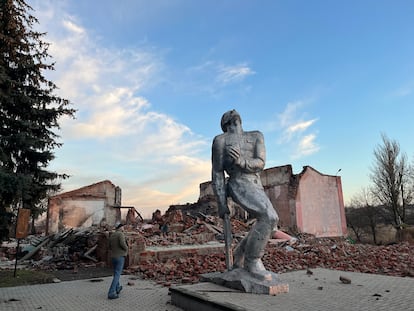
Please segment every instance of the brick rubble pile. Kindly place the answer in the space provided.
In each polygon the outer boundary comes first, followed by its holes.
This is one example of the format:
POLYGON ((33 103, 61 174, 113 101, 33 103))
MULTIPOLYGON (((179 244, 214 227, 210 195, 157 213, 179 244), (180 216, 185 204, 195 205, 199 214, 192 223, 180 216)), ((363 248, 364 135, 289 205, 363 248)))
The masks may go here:
MULTIPOLYGON (((299 234, 289 233, 294 238, 289 240, 271 239, 268 244, 262 260, 267 269, 277 273, 318 268, 316 267, 346 271, 369 273, 405 277, 414 277, 414 243, 405 242, 382 246, 363 244, 354 244, 351 240, 344 238, 317 238, 308 234, 299 234)), ((106 256, 98 253, 106 247, 100 245, 96 236, 104 234, 97 229, 92 230, 70 230, 54 237, 43 237, 38 242, 39 251, 28 257, 35 268, 52 271, 58 269, 74 269, 82 266, 95 267, 102 267, 108 263, 98 259, 106 256)), ((152 280, 166 286, 179 283, 195 283, 199 281, 201 274, 218 271, 225 271, 225 255, 221 246, 216 253, 201 254, 194 252, 187 252, 180 255, 160 259, 156 256, 141 256, 142 260, 126 267, 125 273, 152 280)), ((171 227, 180 225, 180 229, 176 232, 170 231, 167 236, 150 226, 130 229, 129 236, 137 243, 142 243, 142 249, 154 247, 168 247, 180 245, 197 245, 201 244, 223 242, 222 224, 219 218, 209 216, 203 220, 185 217, 183 222, 172 223, 171 227)), ((232 219, 232 230, 234 238, 234 245, 249 232, 252 222, 246 222, 232 219)), ((9 247, 0 251, 0 260, 13 260, 15 248, 9 247)))
MULTIPOLYGON (((308 234, 298 234, 291 241, 281 240, 270 240, 263 257, 263 261, 266 268, 277 273, 316 268, 316 267, 346 271, 379 274, 406 277, 414 277, 414 244, 406 242, 383 246, 363 244, 356 244, 345 238, 317 238, 308 234)), ((200 274, 218 271, 225 271, 225 253, 218 253, 202 256, 195 254, 191 257, 169 258, 162 261, 154 259, 145 261, 138 266, 129 267, 128 273, 137 274, 146 279, 151 279, 168 286, 172 283, 194 283, 199 281, 200 274)), ((239 221, 232 221, 232 227, 236 241, 250 230, 249 226, 239 221)), ((157 245, 157 240, 152 239, 149 245, 157 245)), ((198 233, 206 229, 202 226, 199 226, 198 233)), ((174 240, 170 237, 169 243, 174 245, 174 240)), ((166 240, 156 238, 161 240, 160 244, 164 244, 166 240)), ((183 240, 179 237, 178 241, 183 240)))

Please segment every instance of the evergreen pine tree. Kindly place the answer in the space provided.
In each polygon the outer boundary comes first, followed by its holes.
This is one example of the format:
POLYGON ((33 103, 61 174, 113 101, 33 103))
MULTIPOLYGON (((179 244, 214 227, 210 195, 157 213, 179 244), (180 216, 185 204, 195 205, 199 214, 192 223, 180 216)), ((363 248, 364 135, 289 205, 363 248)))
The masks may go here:
MULTIPOLYGON (((54 70, 54 63, 49 62, 50 57, 48 53, 49 44, 41 40, 45 34, 35 31, 32 27, 39 21, 30 13, 34 10, 23 0, 0 0, 0 173, 0 227, 6 223, 6 215, 9 208, 24 207, 32 210, 32 217, 36 218, 42 212, 41 204, 50 192, 59 190, 61 185, 59 181, 69 176, 46 170, 49 162, 54 159, 53 149, 61 147, 61 143, 56 140, 60 137, 55 132, 59 127, 58 119, 64 115, 74 117, 75 110, 70 108, 69 101, 54 94, 58 86, 44 77, 44 71, 54 70)), ((5 232, 0 233, 0 241, 5 232)))

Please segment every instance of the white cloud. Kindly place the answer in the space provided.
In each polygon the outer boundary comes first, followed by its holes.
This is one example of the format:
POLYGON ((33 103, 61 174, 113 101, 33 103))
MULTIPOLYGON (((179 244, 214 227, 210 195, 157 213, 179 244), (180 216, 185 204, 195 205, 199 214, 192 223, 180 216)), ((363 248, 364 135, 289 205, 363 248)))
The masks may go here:
MULTIPOLYGON (((234 65, 223 64, 215 61, 210 60, 203 63, 188 68, 183 75, 185 80, 185 86, 175 85, 183 90, 180 91, 191 92, 206 92, 214 96, 216 96, 225 88, 233 86, 239 87, 245 81, 247 77, 256 74, 248 65, 243 63, 234 65)), ((243 85, 243 90, 249 90, 250 87, 243 85)))
POLYGON ((310 135, 302 136, 296 148, 293 158, 301 158, 301 157, 313 154, 319 151, 320 147, 315 143, 316 135, 314 134, 308 134, 310 135))
POLYGON ((317 119, 313 119, 311 120, 305 121, 301 121, 288 127, 286 130, 287 133, 292 134, 306 131, 309 127, 315 123, 317 119))
POLYGON ((320 148, 316 142, 317 137, 315 131, 309 134, 309 132, 318 119, 316 118, 305 120, 303 116, 299 116, 300 110, 306 105, 301 101, 288 103, 285 109, 277 118, 278 124, 282 131, 282 134, 279 140, 279 144, 289 144, 294 151, 293 154, 293 158, 299 158, 313 154, 319 151, 320 148))
POLYGON ((81 27, 77 25, 73 22, 69 20, 65 20, 62 22, 64 27, 65 28, 70 31, 76 34, 81 35, 85 34, 85 30, 81 27))
POLYGON ((255 74, 255 72, 245 64, 238 64, 240 65, 232 66, 221 66, 218 70, 218 74, 217 78, 218 82, 222 84, 226 84, 240 81, 247 77, 247 76, 255 74))
POLYGON ((303 106, 303 102, 299 101, 297 102, 292 102, 288 103, 285 109, 278 117, 278 121, 279 125, 283 128, 290 126, 294 121, 294 120, 297 116, 297 111, 303 106))
POLYGON ((183 156, 178 156, 170 160, 172 163, 177 165, 178 168, 171 171, 165 170, 162 174, 154 175, 152 179, 148 179, 143 183, 130 182, 132 180, 121 177, 119 180, 122 185, 123 197, 123 201, 137 208, 144 217, 150 216, 153 211, 158 208, 164 211, 171 205, 176 204, 195 203, 194 196, 198 197, 199 191, 199 183, 209 179, 200 179, 200 176, 209 177, 211 169, 210 160, 201 160, 195 157, 183 156))
POLYGON ((121 50, 104 48, 89 33, 76 18, 68 16, 58 2, 37 2, 37 11, 48 12, 39 16, 40 23, 48 29, 48 35, 44 40, 51 43, 50 53, 56 63, 56 70, 48 77, 57 84, 59 95, 70 100, 77 110, 76 119, 62 119, 60 135, 64 146, 57 151, 52 169, 73 176, 63 184, 65 191, 108 179, 123 189, 123 204, 140 207, 164 209, 175 203, 195 202, 198 197, 199 183, 209 180, 210 161, 201 159, 199 152, 206 142, 192 133, 190 129, 167 115, 153 110, 149 101, 142 95, 142 91, 160 81, 164 67, 161 56, 151 48, 145 47, 121 50))

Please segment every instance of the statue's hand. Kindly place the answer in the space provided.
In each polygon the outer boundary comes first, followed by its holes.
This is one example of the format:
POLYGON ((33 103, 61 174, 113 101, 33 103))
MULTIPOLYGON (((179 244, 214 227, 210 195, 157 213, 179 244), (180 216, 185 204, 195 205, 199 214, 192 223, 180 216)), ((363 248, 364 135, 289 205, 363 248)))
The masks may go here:
POLYGON ((224 218, 225 213, 226 214, 230 214, 230 211, 228 207, 226 206, 219 206, 218 210, 219 216, 220 218, 224 218))
POLYGON ((240 149, 233 147, 231 147, 229 151, 229 153, 233 160, 235 165, 236 165, 243 168, 246 166, 246 160, 241 156, 240 149))
POLYGON ((239 148, 234 147, 230 147, 229 152, 229 154, 236 164, 239 164, 240 160, 240 152, 239 148))

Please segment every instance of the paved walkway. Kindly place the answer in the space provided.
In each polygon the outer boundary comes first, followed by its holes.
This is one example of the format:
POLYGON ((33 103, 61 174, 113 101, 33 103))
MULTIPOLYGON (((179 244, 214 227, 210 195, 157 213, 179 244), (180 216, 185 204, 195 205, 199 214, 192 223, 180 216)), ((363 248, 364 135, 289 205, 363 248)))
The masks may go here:
POLYGON ((134 276, 126 275, 121 275, 121 282, 123 289, 119 299, 111 300, 107 300, 107 293, 113 277, 108 277, 86 280, 69 281, 58 283, 4 288, 0 288, 0 310, 3 311, 13 310, 18 311, 33 310, 52 311, 73 311, 88 310, 105 311, 119 310, 126 311, 130 310, 157 311, 180 311, 183 310, 170 304, 171 298, 169 294, 169 289, 150 281, 135 279, 130 279, 134 276), (128 281, 134 284, 127 285, 128 281))
POLYGON ((185 298, 193 296, 195 302, 202 300, 217 305, 214 310, 265 311, 283 310, 294 311, 308 311, 369 310, 382 311, 407 310, 414 311, 414 278, 393 277, 369 274, 345 272, 318 268, 312 270, 313 274, 309 275, 306 271, 299 271, 280 274, 280 281, 289 284, 289 293, 280 294, 276 296, 247 294, 229 289, 210 283, 199 283, 191 286, 185 285, 176 288, 185 294, 185 298), (351 280, 351 284, 345 284, 340 281, 340 275, 351 280))
MULTIPOLYGON (((279 310, 293 311, 298 310, 316 311, 333 310, 371 310, 375 311, 388 310, 414 310, 414 278, 391 277, 378 275, 346 272, 323 269, 313 269, 313 274, 309 275, 304 271, 291 272, 280 275, 281 281, 289 283, 289 293, 273 296, 248 294, 230 290, 211 283, 200 283, 192 285, 183 285, 175 287, 194 293, 199 297, 203 297, 207 300, 212 300, 229 308, 236 310, 256 311, 279 310), (351 284, 343 284, 339 279, 340 275, 351 279, 351 284)), ((0 288, 0 310, 40 310, 44 311, 71 310, 113 310, 180 311, 178 307, 171 305, 171 298, 168 288, 158 285, 151 281, 135 279, 128 275, 123 275, 121 279, 124 288, 119 299, 109 301, 106 296, 112 278, 108 277, 89 280, 72 281, 50 284, 4 288, 0 288), (134 284, 126 285, 129 281, 134 284)))

